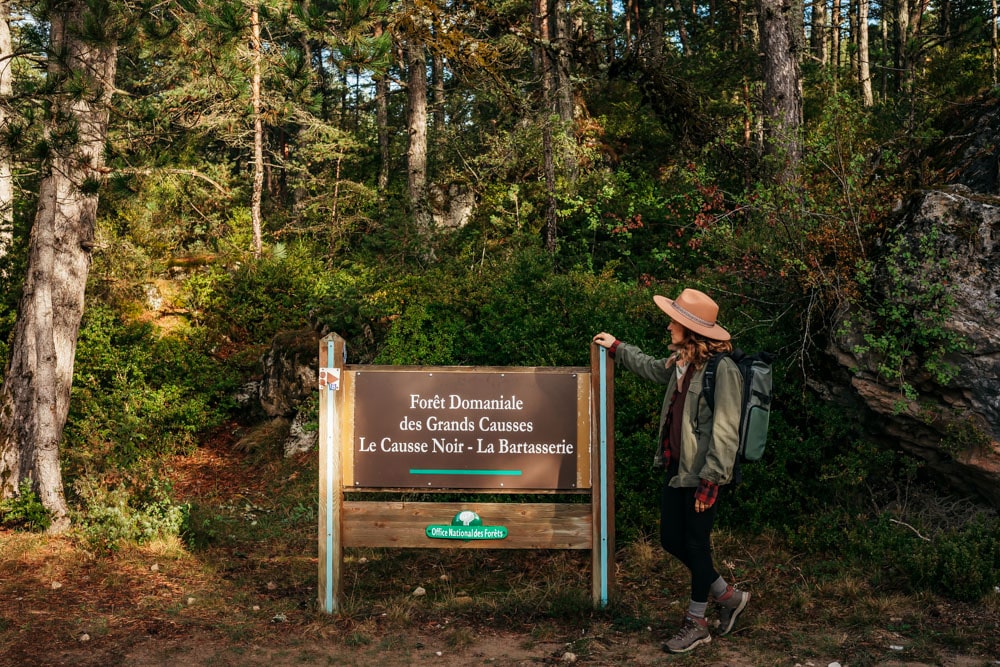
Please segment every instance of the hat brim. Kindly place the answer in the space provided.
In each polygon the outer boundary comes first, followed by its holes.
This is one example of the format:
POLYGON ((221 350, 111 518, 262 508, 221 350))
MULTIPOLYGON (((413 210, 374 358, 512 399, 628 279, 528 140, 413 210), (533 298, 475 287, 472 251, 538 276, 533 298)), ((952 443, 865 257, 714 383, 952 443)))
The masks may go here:
POLYGON ((674 300, 658 295, 654 295, 653 300, 660 309, 672 319, 691 331, 710 339, 721 341, 729 341, 731 337, 730 333, 716 323, 708 323, 694 319, 688 312, 676 306, 674 300))

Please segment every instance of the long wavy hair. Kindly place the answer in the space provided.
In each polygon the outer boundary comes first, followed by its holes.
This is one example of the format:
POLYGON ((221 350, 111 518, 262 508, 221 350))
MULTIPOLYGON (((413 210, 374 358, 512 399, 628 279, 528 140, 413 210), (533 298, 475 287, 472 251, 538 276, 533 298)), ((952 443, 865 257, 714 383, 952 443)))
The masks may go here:
POLYGON ((734 349, 731 341, 721 341, 707 338, 684 327, 685 334, 684 339, 678 344, 671 346, 681 359, 699 368, 705 364, 712 356, 722 352, 730 352, 734 349))

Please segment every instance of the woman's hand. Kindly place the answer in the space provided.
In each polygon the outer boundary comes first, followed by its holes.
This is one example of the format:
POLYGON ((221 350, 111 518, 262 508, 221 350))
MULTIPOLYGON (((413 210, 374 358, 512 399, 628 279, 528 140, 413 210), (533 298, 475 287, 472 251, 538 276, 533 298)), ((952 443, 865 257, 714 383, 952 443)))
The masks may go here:
POLYGON ((594 336, 593 342, 604 348, 610 348, 614 344, 616 340, 615 336, 605 332, 602 332, 594 336))

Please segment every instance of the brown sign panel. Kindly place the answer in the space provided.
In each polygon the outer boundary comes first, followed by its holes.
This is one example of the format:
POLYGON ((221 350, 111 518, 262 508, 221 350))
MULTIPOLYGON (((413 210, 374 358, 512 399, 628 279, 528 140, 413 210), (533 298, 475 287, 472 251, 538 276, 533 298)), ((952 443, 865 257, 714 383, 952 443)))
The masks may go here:
POLYGON ((432 370, 359 370, 354 376, 353 483, 355 487, 398 488, 519 489, 575 489, 577 484, 577 461, 589 444, 578 442, 577 374, 533 369, 529 372, 497 372, 437 369, 432 370))

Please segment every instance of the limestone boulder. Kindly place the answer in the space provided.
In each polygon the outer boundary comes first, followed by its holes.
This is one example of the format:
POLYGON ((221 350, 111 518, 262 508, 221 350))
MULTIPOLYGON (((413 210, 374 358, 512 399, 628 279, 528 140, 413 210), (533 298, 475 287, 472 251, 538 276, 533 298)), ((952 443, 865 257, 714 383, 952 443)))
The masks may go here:
POLYGON ((262 359, 263 375, 259 387, 259 402, 266 415, 273 417, 283 416, 290 417, 296 413, 301 403, 318 389, 318 355, 319 337, 317 332, 312 329, 302 329, 293 331, 281 332, 275 336, 269 349, 262 359))
MULTIPOLYGON (((1000 195, 976 191, 958 182, 946 186, 914 193, 903 208, 873 281, 873 300, 841 314, 828 350, 844 369, 853 392, 878 419, 873 420, 883 438, 925 461, 930 469, 960 489, 973 491, 1000 509, 1000 255, 1000 195), (940 327, 939 335, 956 335, 964 344, 940 360, 953 370, 944 374, 928 370, 918 352, 904 357, 902 379, 885 373, 885 357, 870 345, 869 336, 884 327, 884 310, 880 313, 879 302, 918 304, 912 314, 915 327, 940 327), (910 392, 900 391, 904 380, 910 392)), ((984 157, 972 149, 966 161, 975 167, 972 182, 986 189, 997 185, 985 176, 984 157)))

